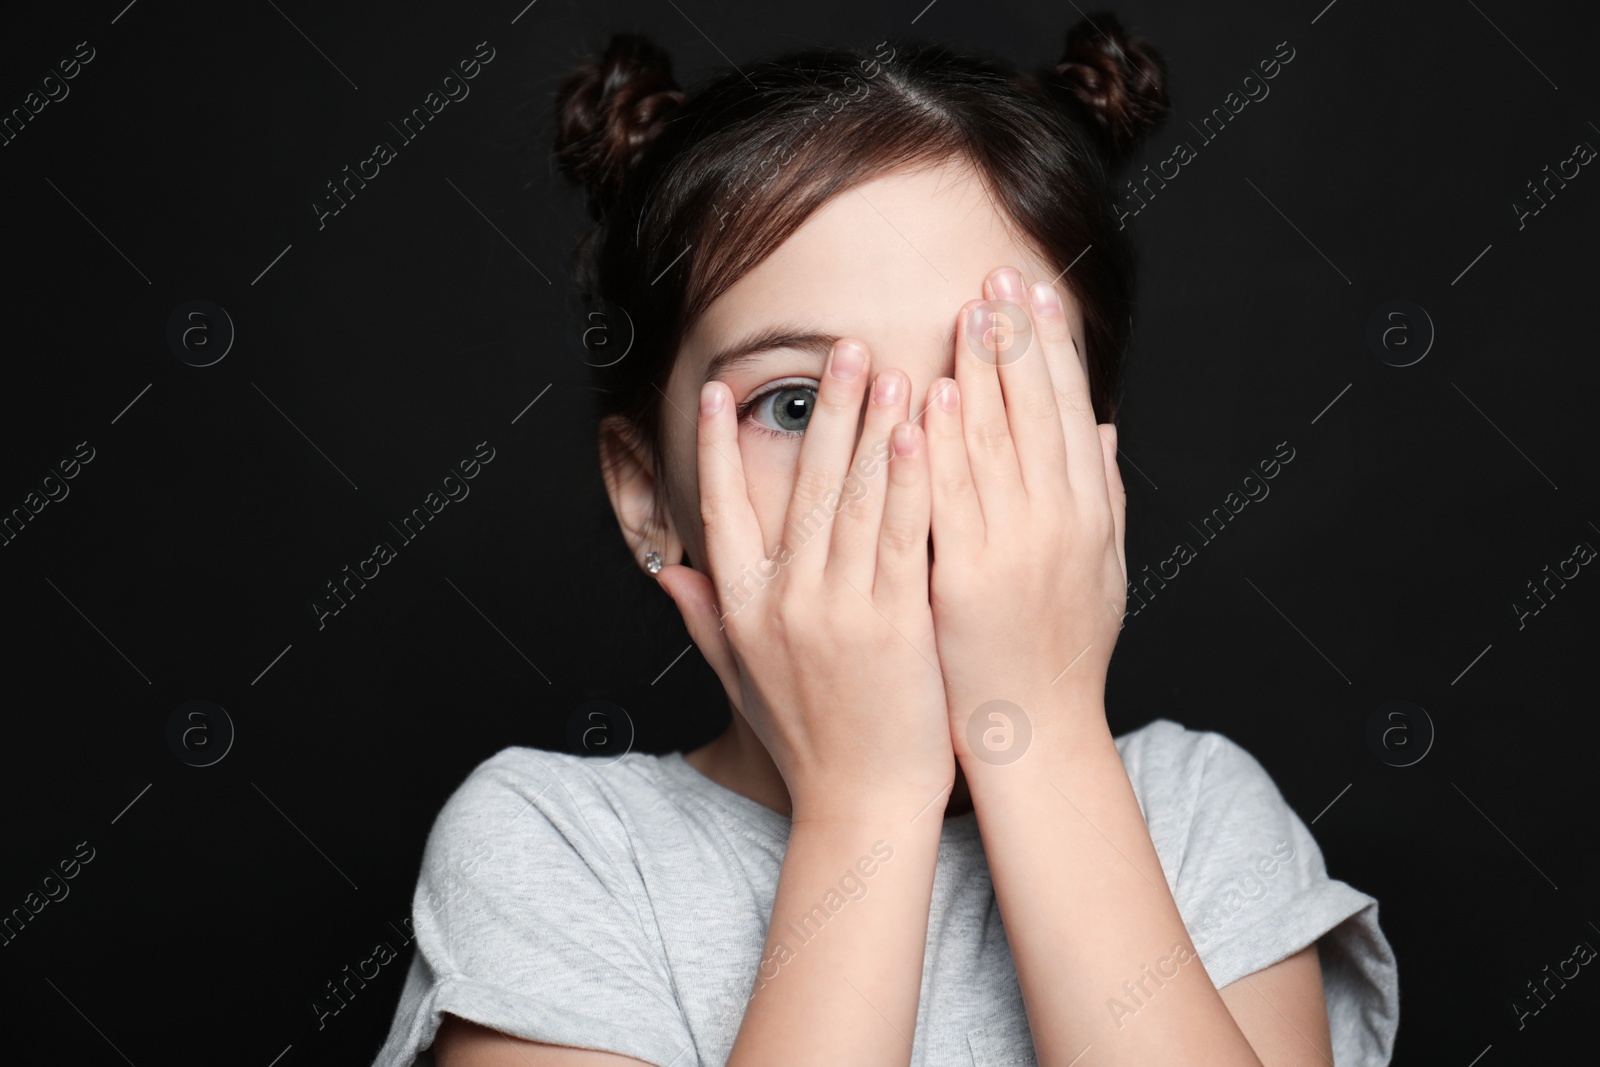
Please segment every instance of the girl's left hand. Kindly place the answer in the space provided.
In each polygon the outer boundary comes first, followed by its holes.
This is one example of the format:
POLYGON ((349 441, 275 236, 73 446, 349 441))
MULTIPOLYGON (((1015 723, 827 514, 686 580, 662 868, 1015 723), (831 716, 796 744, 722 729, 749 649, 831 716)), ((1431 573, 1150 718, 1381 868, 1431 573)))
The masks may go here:
POLYGON ((972 755, 987 763, 1009 763, 1024 752, 1007 753, 1004 746, 1067 733, 1095 715, 1104 727, 1104 683, 1126 603, 1125 496, 1116 460, 1116 426, 1095 424, 1087 379, 1057 289, 1043 281, 1025 291, 1020 273, 1005 266, 990 273, 985 286, 989 300, 964 303, 957 331, 954 380, 942 377, 931 384, 924 419, 931 463, 933 560, 930 590, 939 660, 945 675, 953 744, 964 766, 972 755), (1025 720, 1018 724, 1002 705, 984 706, 997 699, 1017 706, 1025 720))

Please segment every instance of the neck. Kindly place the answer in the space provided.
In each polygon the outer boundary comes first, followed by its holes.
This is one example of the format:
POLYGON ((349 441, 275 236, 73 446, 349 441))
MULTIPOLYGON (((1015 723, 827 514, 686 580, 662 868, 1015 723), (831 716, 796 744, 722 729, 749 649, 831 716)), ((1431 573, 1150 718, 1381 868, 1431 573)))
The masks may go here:
MULTIPOLYGON (((742 714, 733 711, 727 728, 709 743, 684 755, 685 761, 697 771, 721 785, 785 816, 792 815, 791 800, 785 783, 770 755, 751 729, 742 714)), ((960 815, 973 810, 970 795, 961 767, 957 764, 954 788, 945 806, 945 818, 960 815)))

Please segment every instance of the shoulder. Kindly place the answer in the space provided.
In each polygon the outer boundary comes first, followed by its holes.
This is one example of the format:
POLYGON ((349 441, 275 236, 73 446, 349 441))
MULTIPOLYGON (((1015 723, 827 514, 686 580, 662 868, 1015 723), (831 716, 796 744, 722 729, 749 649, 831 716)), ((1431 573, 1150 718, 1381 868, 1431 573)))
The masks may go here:
POLYGON ((638 753, 612 759, 511 746, 473 766, 444 802, 430 830, 412 903, 416 953, 381 1063, 408 1063, 432 1042, 444 1012, 527 1041, 611 1051, 651 1063, 668 1063, 690 1041, 673 994, 671 968, 639 866, 635 818, 651 802, 659 757, 638 753))
POLYGON ((1189 729, 1171 719, 1159 718, 1144 726, 1115 737, 1115 742, 1147 819, 1157 815, 1167 818, 1190 811, 1220 794, 1237 801, 1255 800, 1283 803, 1281 794, 1265 768, 1247 749, 1219 732, 1189 729))
POLYGON ((1126 764, 1132 762, 1145 772, 1185 768, 1199 770, 1214 760, 1231 761, 1240 759, 1253 760, 1248 751, 1221 733, 1207 730, 1192 730, 1168 718, 1158 718, 1142 727, 1116 736, 1115 742, 1126 764))
POLYGON ((644 779, 655 776, 658 757, 634 752, 618 758, 584 756, 512 745, 477 763, 446 800, 436 821, 436 828, 456 829, 508 813, 515 815, 530 810, 553 817, 617 806, 617 800, 647 787, 644 779))
POLYGON ((541 882, 578 871, 587 879, 610 882, 618 868, 615 859, 631 853, 630 812, 639 808, 637 797, 650 789, 658 757, 634 752, 620 758, 590 757, 516 746, 503 749, 476 765, 450 794, 435 817, 426 842, 418 893, 432 910, 440 907, 437 898, 469 880, 479 892, 501 884, 513 889, 535 873, 541 882))
POLYGON ((1180 897, 1232 871, 1245 869, 1272 855, 1284 858, 1298 854, 1314 875, 1321 876, 1322 860, 1314 840, 1263 765, 1246 747, 1215 731, 1189 729, 1164 717, 1115 739, 1168 879, 1180 897))
POLYGON ((1308 826, 1291 807, 1262 763, 1242 745, 1215 731, 1190 730, 1171 720, 1160 719, 1115 738, 1184 923, 1211 979, 1219 989, 1316 943, 1337 1062, 1389 1063, 1398 1020, 1397 961, 1378 922, 1378 901, 1328 873, 1321 849, 1308 826))

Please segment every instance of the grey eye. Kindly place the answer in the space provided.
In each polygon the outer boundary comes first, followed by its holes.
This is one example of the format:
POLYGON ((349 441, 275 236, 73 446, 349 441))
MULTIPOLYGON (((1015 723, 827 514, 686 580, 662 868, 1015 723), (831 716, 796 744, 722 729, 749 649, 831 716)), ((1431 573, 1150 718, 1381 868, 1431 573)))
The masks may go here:
POLYGON ((817 387, 805 385, 791 385, 777 388, 762 396, 755 406, 753 413, 761 425, 778 432, 794 434, 802 434, 805 430, 816 401, 817 387))

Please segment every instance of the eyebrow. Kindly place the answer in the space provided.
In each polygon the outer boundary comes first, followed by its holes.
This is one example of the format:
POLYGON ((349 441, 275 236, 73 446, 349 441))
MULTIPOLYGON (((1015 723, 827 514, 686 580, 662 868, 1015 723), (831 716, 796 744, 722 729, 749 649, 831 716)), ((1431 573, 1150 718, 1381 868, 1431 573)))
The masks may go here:
MULTIPOLYGON (((736 341, 717 350, 707 362, 702 384, 720 376, 758 361, 764 354, 779 350, 796 350, 810 354, 821 362, 825 362, 834 345, 844 335, 815 331, 793 323, 779 323, 758 328, 736 341)), ((949 334, 938 338, 938 342, 948 351, 953 349, 959 324, 952 324, 949 334)))

